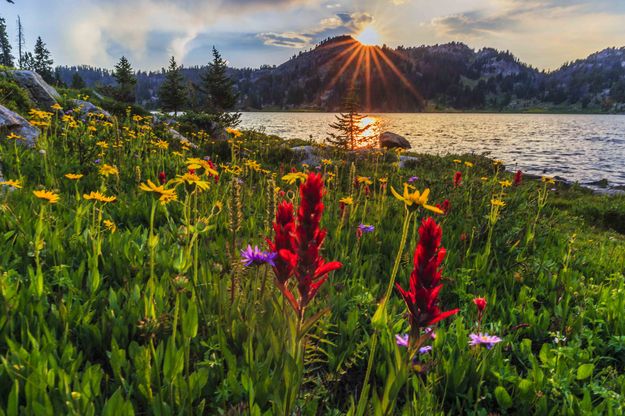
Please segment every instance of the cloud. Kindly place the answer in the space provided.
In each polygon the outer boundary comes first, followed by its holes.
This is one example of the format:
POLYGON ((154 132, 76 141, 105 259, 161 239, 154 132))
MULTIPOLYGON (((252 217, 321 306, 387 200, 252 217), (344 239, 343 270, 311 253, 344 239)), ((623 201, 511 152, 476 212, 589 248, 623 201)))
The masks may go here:
POLYGON ((490 32, 495 32, 506 29, 509 29, 517 24, 517 21, 513 15, 505 14, 488 15, 483 12, 478 11, 470 12, 435 18, 431 21, 432 25, 445 34, 456 35, 475 36, 490 32))
POLYGON ((257 34, 257 37, 263 41, 265 45, 301 49, 311 46, 312 36, 305 34, 290 32, 279 33, 271 32, 257 34))
POLYGON ((341 22, 343 27, 354 31, 358 31, 370 24, 374 21, 374 17, 370 14, 365 12, 357 12, 353 13, 339 13, 336 15, 341 22))

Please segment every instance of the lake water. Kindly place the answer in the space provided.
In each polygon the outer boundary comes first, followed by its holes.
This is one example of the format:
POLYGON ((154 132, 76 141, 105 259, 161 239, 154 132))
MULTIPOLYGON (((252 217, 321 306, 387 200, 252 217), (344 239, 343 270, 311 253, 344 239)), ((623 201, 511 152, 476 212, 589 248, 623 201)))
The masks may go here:
MULTIPOLYGON (((508 170, 520 169, 530 174, 556 176, 585 184, 607 178, 611 187, 625 185, 625 116, 617 115, 480 114, 371 114, 368 122, 372 122, 379 131, 391 131, 406 137, 411 144, 413 151, 440 155, 469 153, 482 154, 504 161, 508 170)), ((242 113, 240 128, 256 129, 288 139, 310 139, 322 141, 331 130, 328 126, 334 119, 334 113, 267 113, 242 113)))

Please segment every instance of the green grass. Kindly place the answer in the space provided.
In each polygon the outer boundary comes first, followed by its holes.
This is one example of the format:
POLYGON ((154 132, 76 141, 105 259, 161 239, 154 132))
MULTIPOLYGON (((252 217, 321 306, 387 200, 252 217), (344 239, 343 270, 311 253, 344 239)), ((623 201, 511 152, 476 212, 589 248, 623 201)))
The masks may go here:
MULTIPOLYGON (((344 264, 331 275, 307 311, 307 317, 329 307, 302 341, 303 358, 290 338, 293 315, 273 283, 273 272, 265 266, 243 269, 238 252, 248 244, 266 247, 276 202, 285 197, 297 201, 297 187, 280 179, 298 164, 292 151, 278 139, 250 131, 230 143, 203 142, 202 150, 184 150, 175 142, 161 143, 168 137, 140 118, 116 120, 110 124, 98 119, 69 128, 69 121, 53 115, 36 149, 30 151, 3 139, 0 149, 5 179, 22 180, 22 189, 2 188, 0 224, 0 415, 37 414, 114 415, 125 414, 282 414, 285 408, 302 415, 363 414, 622 414, 625 397, 625 238, 622 231, 623 197, 598 196, 534 181, 503 189, 498 180, 511 179, 488 159, 466 155, 443 157, 419 155, 420 161, 407 169, 398 169, 395 154, 368 153, 360 158, 323 148, 332 164, 320 168, 328 180, 322 225, 328 230, 322 256, 344 264), (440 309, 461 308, 458 314, 438 324, 432 352, 421 357, 421 372, 414 371, 403 348, 396 346, 394 335, 409 330, 403 302, 394 291, 388 303, 388 323, 372 328, 371 319, 386 288, 397 253, 405 214, 404 204, 391 195, 390 186, 398 190, 414 175, 417 189, 431 188, 430 204, 450 200, 451 210, 444 217, 432 214, 443 229, 443 244, 447 249, 440 309), (218 164, 219 180, 202 176, 211 185, 204 192, 183 184, 176 188, 178 200, 164 205, 138 187, 165 171, 168 180, 186 172, 186 158, 210 156, 218 164), (468 347, 469 333, 477 331, 474 298, 480 295, 489 301, 481 330, 504 338, 490 350, 468 347), (117 197, 114 203, 95 203, 82 197, 93 190, 117 197), (374 336, 377 340, 369 386, 362 386, 374 336), (39 189, 55 191, 61 199, 52 205, 32 194, 39 189), (369 193, 353 184, 356 175, 372 179, 369 193), (357 238, 356 227, 361 223, 375 225, 375 232, 357 238), (499 197, 506 203, 493 222, 491 201, 499 197), (340 199, 349 196, 355 201, 341 217, 340 199), (99 171, 104 164, 115 166, 119 173, 104 177, 99 171), (456 169, 464 173, 461 187, 453 187, 452 178, 456 169), (63 177, 66 173, 84 174, 77 182, 63 177), (473 162, 474 168, 454 163, 454 158, 473 162), (388 190, 378 180, 388 178, 388 190)), ((397 281, 407 287, 420 218, 431 215, 421 209, 409 225, 406 246, 400 257, 397 281)))

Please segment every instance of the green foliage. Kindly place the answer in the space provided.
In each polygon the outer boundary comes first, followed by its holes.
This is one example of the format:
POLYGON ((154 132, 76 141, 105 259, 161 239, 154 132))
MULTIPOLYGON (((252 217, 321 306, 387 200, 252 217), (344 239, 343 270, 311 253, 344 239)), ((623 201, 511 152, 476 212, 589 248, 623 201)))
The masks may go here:
POLYGON ((113 76, 117 82, 117 86, 115 90, 115 98, 119 101, 129 104, 135 103, 136 91, 136 85, 137 81, 130 63, 125 56, 121 56, 120 61, 115 66, 113 76))
POLYGON ((227 64, 215 47, 212 48, 213 60, 209 63, 206 71, 202 76, 202 82, 200 86, 200 90, 204 95, 204 110, 210 114, 216 115, 218 122, 225 126, 235 126, 239 124, 240 113, 226 113, 234 108, 238 96, 234 90, 234 83, 231 78, 227 75, 227 64))
POLYGON ((159 99, 162 110, 176 113, 181 110, 187 101, 187 97, 185 85, 185 80, 180 70, 181 69, 177 64, 173 55, 170 60, 170 64, 166 74, 165 80, 159 90, 159 99))
POLYGON ((182 414, 281 414, 290 404, 291 414, 318 415, 355 414, 358 402, 362 413, 438 415, 451 414, 621 414, 625 388, 625 276, 625 236, 596 226, 593 216, 579 218, 575 205, 602 207, 621 203, 619 198, 582 194, 578 190, 527 180, 519 186, 503 188, 499 181, 512 178, 486 158, 467 155, 443 157, 416 155, 421 162, 407 169, 397 167, 396 152, 370 152, 346 164, 344 151, 319 149, 329 159, 319 169, 326 177, 323 225, 328 231, 322 256, 344 264, 320 290, 307 315, 321 317, 310 329, 300 356, 291 350, 291 311, 274 285, 271 267, 241 268, 239 250, 248 244, 263 246, 271 233, 274 202, 283 198, 297 202, 297 186, 281 179, 297 162, 292 151, 277 137, 246 131, 227 142, 207 140, 199 150, 189 149, 152 127, 151 117, 126 117, 113 119, 61 120, 53 114, 34 151, 4 140, 0 144, 4 178, 23 181, 21 190, 3 186, 0 221, 0 414, 157 415, 182 414), (372 317, 386 287, 396 255, 400 262, 396 281, 405 286, 411 270, 419 220, 429 214, 419 209, 408 226, 406 250, 397 254, 405 208, 389 191, 403 189, 403 183, 413 175, 421 178, 412 184, 420 190, 430 187, 430 204, 450 200, 450 211, 436 219, 443 229, 443 245, 447 248, 440 308, 461 308, 459 315, 437 325, 431 353, 420 355, 414 367, 404 348, 397 346, 393 335, 407 331, 404 303, 394 293, 387 303, 387 326, 381 333, 375 355, 371 355, 372 317), (186 182, 176 186, 177 200, 164 205, 138 186, 149 180, 158 185, 160 171, 170 180, 188 172, 187 158, 209 156, 219 170, 219 180, 194 167, 208 188, 203 191, 186 182), (472 298, 483 295, 489 302, 479 329, 504 339, 491 349, 468 347, 468 334, 478 331, 477 314, 472 298), (61 199, 52 205, 32 195, 38 189, 55 190, 61 199), (118 199, 110 203, 87 201, 82 195, 97 191, 118 199), (491 222, 493 197, 506 201, 496 220, 491 222), (370 356, 372 361, 371 383, 363 391, 362 384, 370 356), (356 234, 360 223, 375 225, 373 233, 356 234), (116 166, 118 173, 105 176, 99 173, 105 164, 116 166), (452 186, 454 171, 463 170, 462 186, 452 186), (354 185, 355 176, 368 176, 372 185, 354 185), (548 200, 539 215, 539 197, 546 191, 548 200), (68 172, 85 175, 75 182, 63 176, 68 172), (340 199, 350 196, 354 204, 341 208, 340 199), (456 158, 471 162, 475 167, 453 163, 456 158))
POLYGON ((0 75, 0 103, 10 109, 20 114, 26 114, 34 106, 29 97, 28 93, 17 84, 9 77, 0 75))
POLYGON ((6 22, 4 18, 0 17, 0 65, 10 67, 14 67, 14 58, 11 51, 12 49, 9 39, 6 26, 6 22))
POLYGON ((36 71, 45 81, 51 84, 55 81, 53 66, 53 60, 50 56, 50 53, 45 44, 39 36, 37 39, 32 57, 26 58, 28 62, 30 59, 31 61, 29 65, 32 70, 36 71))
POLYGON ((85 89, 86 87, 86 83, 78 72, 77 72, 72 75, 71 88, 74 89, 78 90, 85 89))

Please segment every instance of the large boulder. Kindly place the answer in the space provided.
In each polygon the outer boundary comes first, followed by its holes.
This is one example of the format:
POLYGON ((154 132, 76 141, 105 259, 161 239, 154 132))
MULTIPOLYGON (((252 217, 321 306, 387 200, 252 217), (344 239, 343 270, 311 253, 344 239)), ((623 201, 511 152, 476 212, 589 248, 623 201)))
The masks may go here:
POLYGON ((192 148, 197 149, 198 147, 197 145, 192 142, 186 137, 180 133, 172 127, 168 126, 167 130, 171 135, 173 139, 178 140, 181 144, 185 144, 192 148))
POLYGON ((25 119, 18 114, 1 105, 0 106, 0 132, 7 134, 1 134, 4 137, 13 133, 24 139, 19 141, 29 147, 34 147, 40 132, 37 128, 33 126, 25 119))
POLYGON ((23 88, 27 90, 32 101, 39 107, 45 109, 50 109, 55 104, 57 104, 59 99, 61 98, 59 94, 54 88, 44 81, 42 77, 34 71, 21 70, 10 71, 11 77, 23 88))
POLYGON ((112 119, 111 114, 107 111, 99 107, 88 101, 73 99, 71 103, 76 111, 84 115, 93 114, 99 115, 101 114, 107 119, 112 119))
POLYGON ((381 134, 379 138, 380 147, 389 149, 394 148, 410 149, 411 146, 407 139, 395 133, 389 132, 388 131, 381 134))

